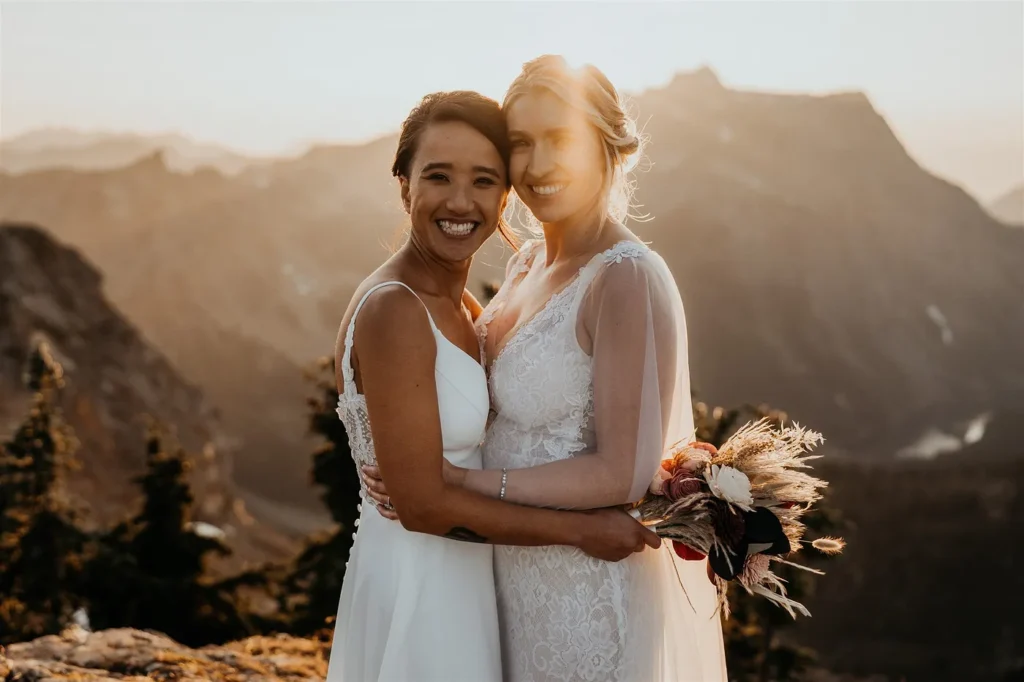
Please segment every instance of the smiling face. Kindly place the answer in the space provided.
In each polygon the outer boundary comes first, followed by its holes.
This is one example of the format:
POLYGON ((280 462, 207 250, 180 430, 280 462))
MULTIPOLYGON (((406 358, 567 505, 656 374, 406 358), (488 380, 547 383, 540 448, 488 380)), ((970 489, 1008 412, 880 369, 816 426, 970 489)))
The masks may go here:
POLYGON ((607 164, 602 140, 598 131, 588 120, 586 114, 547 90, 537 89, 517 97, 506 109, 512 151, 510 161, 510 176, 517 195, 541 223, 561 223, 594 213, 603 213, 606 198, 605 171, 607 164))
POLYGON ((411 219, 413 240, 434 257, 446 262, 461 262, 471 258, 496 229, 507 197, 506 171, 500 154, 492 142, 470 125, 457 121, 429 123, 419 137, 407 176, 400 177, 403 204, 411 219))

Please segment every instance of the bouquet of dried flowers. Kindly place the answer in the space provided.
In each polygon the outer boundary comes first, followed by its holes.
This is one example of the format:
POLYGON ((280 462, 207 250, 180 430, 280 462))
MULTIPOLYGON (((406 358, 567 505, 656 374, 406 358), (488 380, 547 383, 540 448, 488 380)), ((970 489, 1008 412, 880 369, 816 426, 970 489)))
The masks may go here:
MULTIPOLYGON (((770 570, 775 561, 820 574, 817 570, 794 563, 785 558, 802 547, 805 528, 801 518, 819 498, 827 483, 806 473, 808 461, 820 457, 810 453, 822 440, 821 434, 796 426, 774 429, 766 418, 743 426, 719 448, 705 442, 678 443, 670 449, 647 493, 635 506, 633 514, 661 537, 672 541, 674 549, 682 559, 702 560, 707 556, 719 593, 719 603, 728 615, 725 587, 728 582, 736 582, 749 592, 764 596, 788 611, 795 618, 797 613, 811 615, 803 605, 787 597, 784 582, 770 570)), ((825 554, 840 553, 845 545, 841 539, 826 537, 807 543, 825 554)))

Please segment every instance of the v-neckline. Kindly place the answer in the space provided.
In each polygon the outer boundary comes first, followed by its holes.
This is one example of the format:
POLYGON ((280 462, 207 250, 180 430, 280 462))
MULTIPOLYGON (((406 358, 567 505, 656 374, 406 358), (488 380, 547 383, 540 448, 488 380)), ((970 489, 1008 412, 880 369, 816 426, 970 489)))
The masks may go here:
POLYGON ((481 359, 485 360, 485 358, 474 359, 473 356, 460 346, 446 336, 440 329, 435 326, 435 334, 445 341, 450 346, 457 351, 461 355, 478 367, 482 371, 486 372, 486 370, 481 363, 481 359))
MULTIPOLYGON (((578 281, 584 270, 598 258, 612 251, 623 243, 634 243, 630 240, 620 240, 607 249, 595 254, 575 272, 564 285, 548 297, 542 305, 527 318, 516 323, 501 339, 500 346, 496 345, 494 358, 488 362, 486 351, 486 344, 484 344, 484 353, 485 371, 490 372, 502 356, 506 349, 522 329, 536 319, 550 307, 551 303, 565 292, 578 281)), ((532 270, 538 255, 538 249, 535 248, 525 272, 520 279, 520 283, 532 270)), ((504 309, 507 302, 507 294, 501 302, 500 309, 504 309)), ((540 240, 540 247, 546 251, 546 244, 540 240)), ((488 331, 485 321, 484 330, 485 336, 488 331)), ((493 314, 490 321, 494 320, 493 314)))
POLYGON ((472 355, 459 345, 447 337, 435 323, 432 313, 426 305, 421 298, 421 302, 427 314, 430 325, 435 336, 440 338, 483 371, 486 373, 486 369, 481 361, 486 362, 485 356, 474 359, 472 355))

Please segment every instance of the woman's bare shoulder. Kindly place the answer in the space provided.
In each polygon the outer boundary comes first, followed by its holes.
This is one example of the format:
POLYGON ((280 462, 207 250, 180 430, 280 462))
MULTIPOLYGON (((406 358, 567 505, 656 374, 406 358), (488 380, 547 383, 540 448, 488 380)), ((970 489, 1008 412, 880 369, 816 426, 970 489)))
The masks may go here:
POLYGON ((360 284, 352 298, 338 330, 335 349, 336 359, 340 361, 345 351, 348 331, 354 321, 352 355, 369 355, 377 351, 400 352, 403 344, 421 345, 431 332, 425 307, 416 294, 399 279, 384 277, 371 277, 360 284))
POLYGON ((424 328, 429 331, 426 308, 419 297, 409 285, 395 278, 363 282, 345 317, 351 320, 359 307, 356 328, 361 339, 372 338, 379 332, 386 335, 397 332, 417 332, 418 322, 423 322, 424 328), (361 332, 374 332, 369 334, 361 332))

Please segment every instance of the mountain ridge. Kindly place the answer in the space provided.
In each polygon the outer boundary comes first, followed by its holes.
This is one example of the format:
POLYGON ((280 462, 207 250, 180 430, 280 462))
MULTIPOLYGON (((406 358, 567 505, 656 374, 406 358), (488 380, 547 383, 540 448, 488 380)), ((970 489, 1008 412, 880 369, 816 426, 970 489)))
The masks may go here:
MULTIPOLYGON (((651 140, 648 169, 638 174, 637 201, 654 219, 634 226, 666 258, 681 287, 691 328, 691 372, 702 397, 719 404, 768 401, 827 434, 834 449, 888 458, 932 427, 944 429, 1017 399, 1024 373, 1005 342, 1024 329, 1024 318, 1007 293, 1024 286, 1019 273, 1024 248, 1018 234, 993 221, 965 191, 924 171, 862 92, 791 96, 725 88, 709 68, 638 95, 632 101, 651 140)), ((212 360, 188 360, 204 347, 241 381, 252 350, 239 355, 218 329, 256 342, 281 360, 274 384, 281 395, 300 395, 301 379, 283 380, 289 370, 332 352, 338 322, 357 283, 384 259, 406 223, 390 168, 395 137, 391 134, 357 145, 317 145, 301 155, 227 176, 217 173, 199 178, 176 172, 155 156, 137 168, 89 173, 66 171, 0 177, 0 216, 36 220, 84 249, 107 273, 110 296, 177 365, 210 368, 212 360), (50 201, 54 186, 80 203, 50 201), (93 195, 122 197, 97 205, 93 195)), ((294 500, 304 498, 305 470, 295 464, 308 453, 298 409, 287 428, 285 457, 265 447, 257 459, 276 464, 253 477, 273 479, 275 488, 255 491, 267 497, 286 489, 294 500)), ((500 280, 509 250, 493 240, 476 257, 469 284, 479 295, 482 282, 500 280)), ((266 396, 255 412, 279 410, 256 374, 243 385, 266 396)), ((237 399, 231 401, 235 424, 257 428, 237 399)), ((192 375, 212 396, 221 377, 192 375)))
POLYGON ((237 443, 221 426, 218 413, 196 386, 182 379, 174 368, 107 301, 101 292, 102 274, 73 249, 55 241, 36 225, 0 223, 0 271, 5 272, 0 288, 0 428, 5 438, 24 419, 30 397, 18 379, 35 344, 43 340, 63 368, 66 381, 59 403, 66 421, 74 429, 81 469, 69 479, 69 492, 89 511, 85 520, 90 527, 110 525, 131 512, 142 494, 131 480, 145 470, 145 431, 147 418, 157 419, 188 452, 195 465, 189 478, 196 498, 195 517, 223 529, 236 553, 225 565, 274 556, 291 549, 291 544, 267 529, 254 527, 238 505, 234 479, 237 443))
POLYGON ((1008 225, 1019 227, 1024 227, 1024 183, 1011 189, 989 204, 988 210, 995 218, 1008 225))

